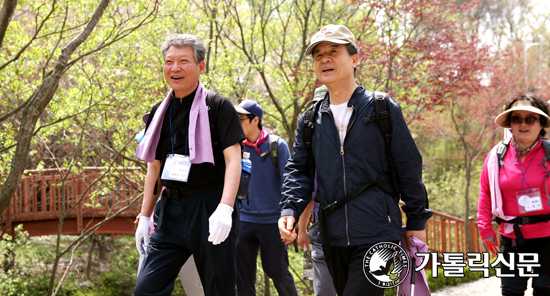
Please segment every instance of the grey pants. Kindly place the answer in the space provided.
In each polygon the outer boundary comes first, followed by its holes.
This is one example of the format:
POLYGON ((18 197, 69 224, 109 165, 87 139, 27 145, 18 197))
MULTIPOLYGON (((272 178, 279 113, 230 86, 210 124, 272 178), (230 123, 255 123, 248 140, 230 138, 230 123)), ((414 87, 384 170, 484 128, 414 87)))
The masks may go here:
POLYGON ((312 248, 313 274, 313 280, 314 296, 336 296, 336 292, 335 288, 333 284, 333 280, 331 276, 328 268, 326 264, 323 250, 322 245, 316 240, 320 233, 319 223, 317 223, 312 225, 308 233, 308 234, 312 248))

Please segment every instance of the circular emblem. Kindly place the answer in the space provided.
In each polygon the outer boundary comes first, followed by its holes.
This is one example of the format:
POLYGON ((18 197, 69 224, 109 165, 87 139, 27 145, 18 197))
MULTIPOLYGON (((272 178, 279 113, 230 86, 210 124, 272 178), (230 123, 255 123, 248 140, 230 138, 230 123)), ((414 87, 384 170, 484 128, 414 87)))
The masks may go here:
POLYGON ((383 242, 373 245, 366 253, 363 262, 363 270, 366 277, 373 285, 382 288, 392 288, 397 286, 403 282, 407 276, 409 272, 410 261, 408 256, 402 247, 397 244, 390 242, 383 242))

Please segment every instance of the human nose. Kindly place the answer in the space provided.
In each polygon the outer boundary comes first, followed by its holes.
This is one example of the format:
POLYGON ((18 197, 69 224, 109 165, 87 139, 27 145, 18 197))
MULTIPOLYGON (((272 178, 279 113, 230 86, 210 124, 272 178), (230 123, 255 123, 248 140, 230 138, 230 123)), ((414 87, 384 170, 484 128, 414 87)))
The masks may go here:
POLYGON ((182 67, 181 63, 177 62, 174 62, 171 67, 171 71, 175 72, 180 71, 182 67))
POLYGON ((331 60, 329 56, 328 55, 324 55, 321 57, 321 61, 322 63, 326 63, 330 61, 331 60))

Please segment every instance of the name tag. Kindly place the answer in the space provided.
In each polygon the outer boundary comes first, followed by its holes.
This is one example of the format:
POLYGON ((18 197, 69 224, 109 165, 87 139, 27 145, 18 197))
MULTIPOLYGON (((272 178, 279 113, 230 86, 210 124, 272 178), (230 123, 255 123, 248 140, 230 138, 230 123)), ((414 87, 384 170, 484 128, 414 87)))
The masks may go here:
POLYGON ((167 180, 178 181, 183 182, 187 182, 191 166, 189 156, 187 156, 176 154, 169 154, 166 159, 163 171, 160 179, 167 180))
POLYGON ((539 187, 538 188, 525 191, 520 191, 516 193, 517 200, 518 204, 518 208, 520 213, 525 213, 539 210, 543 209, 539 187))

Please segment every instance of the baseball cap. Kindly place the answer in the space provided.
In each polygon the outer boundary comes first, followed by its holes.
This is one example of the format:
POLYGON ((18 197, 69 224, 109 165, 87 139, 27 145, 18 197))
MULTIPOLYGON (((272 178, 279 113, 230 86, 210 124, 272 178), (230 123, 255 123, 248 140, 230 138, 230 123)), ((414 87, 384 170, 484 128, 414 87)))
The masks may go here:
POLYGON ((310 55, 317 44, 324 42, 329 42, 339 44, 346 44, 351 43, 355 45, 355 38, 353 34, 346 26, 330 24, 325 26, 318 32, 312 37, 310 45, 306 48, 306 55, 310 55))
POLYGON ((261 122, 263 115, 263 110, 261 106, 256 102, 251 100, 244 100, 237 106, 235 106, 236 111, 241 114, 251 114, 259 118, 261 122))

